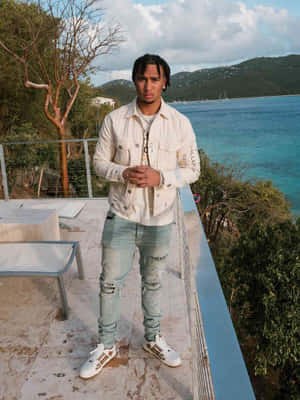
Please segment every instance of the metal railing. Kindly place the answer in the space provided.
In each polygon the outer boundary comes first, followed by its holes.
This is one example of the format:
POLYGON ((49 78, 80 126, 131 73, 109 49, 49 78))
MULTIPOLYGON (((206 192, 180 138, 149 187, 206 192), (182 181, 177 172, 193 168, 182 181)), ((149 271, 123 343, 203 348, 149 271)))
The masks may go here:
MULTIPOLYGON (((62 140, 49 140, 45 141, 19 142, 8 142, 0 144, 0 162, 1 166, 0 185, 0 198, 8 200, 10 198, 39 198, 64 197, 61 182, 60 159, 60 148, 62 140)), ((70 189, 70 197, 77 198, 85 198, 102 197, 107 195, 108 185, 104 180, 99 180, 96 175, 91 166, 91 159, 95 150, 97 138, 90 139, 79 139, 63 140, 66 144, 68 172, 70 189)))

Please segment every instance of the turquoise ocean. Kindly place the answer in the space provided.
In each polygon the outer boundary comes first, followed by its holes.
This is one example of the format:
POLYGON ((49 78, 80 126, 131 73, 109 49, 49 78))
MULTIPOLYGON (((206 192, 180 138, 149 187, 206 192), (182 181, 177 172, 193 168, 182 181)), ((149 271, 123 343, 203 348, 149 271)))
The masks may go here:
POLYGON ((269 97, 215 100, 194 102, 171 103, 171 105, 190 119, 196 134, 198 147, 203 149, 212 160, 227 163, 240 163, 247 166, 245 177, 267 180, 272 180, 274 185, 280 189, 293 204, 292 211, 300 217, 300 96, 281 96, 279 97, 269 97))

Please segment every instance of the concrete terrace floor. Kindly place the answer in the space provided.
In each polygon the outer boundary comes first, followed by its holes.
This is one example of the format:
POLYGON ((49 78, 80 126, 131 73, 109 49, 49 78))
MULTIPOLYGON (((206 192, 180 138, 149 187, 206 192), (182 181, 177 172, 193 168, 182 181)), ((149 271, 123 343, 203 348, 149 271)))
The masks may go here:
MULTIPOLYGON (((100 241, 104 220, 108 206, 106 200, 86 200, 86 205, 75 219, 61 219, 61 240, 80 240, 86 278, 83 282, 78 279, 76 261, 64 276, 70 309, 69 320, 61 320, 61 306, 57 282, 49 278, 0 277, 0 400, 80 400, 107 400, 122 399, 143 400, 162 399, 166 400, 181 399, 192 399, 192 366, 191 343, 186 296, 184 282, 180 277, 176 228, 174 223, 173 236, 165 278, 165 289, 163 293, 163 311, 162 332, 181 355, 184 363, 178 368, 169 368, 140 348, 143 342, 142 312, 140 305, 140 280, 138 268, 138 255, 136 254, 134 265, 127 279, 123 294, 121 318, 117 334, 118 354, 104 369, 101 374, 87 382, 78 377, 78 369, 97 342, 98 297, 99 291, 98 280, 101 268, 101 254, 100 241)), ((40 201, 36 200, 10 200, 11 204, 28 206, 40 201)))

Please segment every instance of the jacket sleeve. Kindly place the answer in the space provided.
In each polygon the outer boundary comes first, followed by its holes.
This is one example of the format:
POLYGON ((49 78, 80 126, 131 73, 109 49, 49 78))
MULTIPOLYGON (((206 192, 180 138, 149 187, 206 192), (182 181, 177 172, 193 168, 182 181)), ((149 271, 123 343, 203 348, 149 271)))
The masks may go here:
POLYGON ((107 115, 104 120, 101 127, 99 134, 99 138, 97 143, 93 161, 94 170, 98 176, 104 178, 109 181, 114 182, 119 182, 124 183, 124 180, 122 174, 127 167, 113 162, 116 150, 114 141, 112 125, 112 121, 109 115, 107 115))
POLYGON ((181 145, 177 152, 177 169, 168 171, 164 170, 161 170, 163 180, 162 185, 167 188, 174 187, 178 188, 191 183, 195 182, 198 178, 200 174, 200 160, 194 132, 191 124, 189 120, 184 117, 181 122, 180 126, 181 138, 181 145))

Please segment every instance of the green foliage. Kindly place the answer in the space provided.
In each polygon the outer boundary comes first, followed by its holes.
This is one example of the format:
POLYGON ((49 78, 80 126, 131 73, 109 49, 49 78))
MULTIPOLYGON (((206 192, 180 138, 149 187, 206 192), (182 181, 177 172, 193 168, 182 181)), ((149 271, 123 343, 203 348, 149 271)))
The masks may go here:
MULTIPOLYGON (((46 143, 37 145, 31 144, 21 144, 5 145, 5 155, 7 162, 6 162, 8 170, 13 169, 36 167, 47 164, 49 166, 55 166, 56 164, 57 155, 54 146, 51 144, 46 143)), ((6 136, 6 142, 30 142, 40 140, 37 130, 33 127, 31 123, 24 123, 20 126, 13 126, 11 129, 12 133, 8 136, 6 136)))
POLYGON ((222 286, 244 353, 249 371, 253 381, 257 382, 255 375, 266 376, 270 380, 259 388, 255 387, 265 400, 299 400, 300 388, 296 385, 299 380, 299 329, 300 227, 300 220, 293 224, 289 203, 281 192, 269 181, 252 181, 243 179, 245 169, 238 165, 224 165, 210 160, 204 152, 200 149, 201 169, 201 176, 192 186, 193 192, 200 194, 199 212, 214 258, 222 286), (279 377, 275 379, 278 397, 275 390, 267 390, 274 374, 279 377))
POLYGON ((300 392, 296 389, 296 385, 300 378, 298 366, 300 359, 299 332, 300 322, 300 218, 296 224, 289 220, 279 223, 266 225, 261 223, 255 224, 250 232, 244 233, 230 252, 230 257, 222 274, 230 277, 232 294, 230 300, 235 322, 240 331, 245 331, 255 340, 256 346, 254 363, 255 375, 266 375, 271 369, 280 371, 281 393, 286 392, 279 399, 296 399, 300 392))
POLYGON ((91 103, 93 98, 101 96, 101 92, 99 88, 96 88, 92 86, 89 79, 86 79, 86 81, 81 82, 80 90, 75 102, 71 110, 69 117, 72 135, 73 137, 78 138, 84 138, 97 137, 99 129, 104 118, 107 114, 113 110, 113 107, 107 104, 104 104, 100 106, 93 106, 91 103))
POLYGON ((254 224, 259 221, 266 223, 278 222, 290 217, 290 213, 289 204, 282 193, 270 182, 243 180, 245 167, 238 165, 233 165, 227 166, 210 160, 203 150, 199 150, 201 165, 201 174, 199 178, 192 186, 193 192, 200 194, 200 203, 198 203, 198 207, 206 235, 214 252, 220 241, 231 240, 239 237, 242 232, 249 231, 254 224))
MULTIPOLYGON (((17 63, 13 57, 9 57, 0 46, 0 137, 9 134, 13 125, 20 125, 25 122, 29 121, 39 129, 50 131, 50 124, 43 113, 44 92, 30 88, 25 88, 24 83, 24 74, 23 65, 17 63)), ((13 0, 4 0, 0 2, 0 39, 17 54, 22 57, 31 39, 32 31, 29 27, 28 20, 37 30, 40 25, 49 26, 49 17, 36 6, 13 0)), ((46 41, 49 39, 44 37, 36 45, 46 53, 47 51, 46 41)), ((33 68, 30 73, 33 80, 40 82, 39 76, 34 66, 37 63, 33 63, 33 68)))

